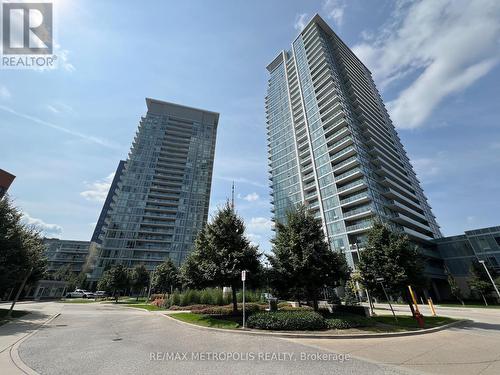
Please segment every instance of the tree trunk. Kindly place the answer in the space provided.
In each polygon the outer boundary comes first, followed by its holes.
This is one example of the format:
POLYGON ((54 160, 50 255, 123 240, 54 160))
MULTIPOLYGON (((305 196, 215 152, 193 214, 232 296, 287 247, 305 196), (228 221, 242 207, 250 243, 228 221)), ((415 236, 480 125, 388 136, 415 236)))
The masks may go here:
POLYGON ((237 295, 235 286, 233 284, 232 289, 232 299, 233 309, 233 313, 236 314, 238 310, 237 301, 237 295))
POLYGON ((313 308, 316 313, 319 309, 318 300, 318 296, 317 298, 316 292, 313 296, 313 308))

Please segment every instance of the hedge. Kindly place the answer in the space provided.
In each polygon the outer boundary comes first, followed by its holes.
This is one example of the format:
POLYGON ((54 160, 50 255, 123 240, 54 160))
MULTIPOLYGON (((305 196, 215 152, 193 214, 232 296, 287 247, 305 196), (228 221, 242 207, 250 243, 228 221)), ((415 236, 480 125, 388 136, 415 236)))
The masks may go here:
POLYGON ((359 316, 354 316, 354 315, 347 318, 329 318, 325 320, 329 329, 346 329, 365 326, 371 326, 375 323, 368 318, 364 318, 359 316))
MULTIPOLYGON (((207 306, 204 308, 196 309, 192 309, 192 312, 197 314, 214 315, 222 316, 225 315, 233 315, 233 308, 232 304, 222 306, 207 306)), ((245 303, 245 310, 247 314, 251 314, 265 309, 266 305, 261 305, 257 303, 245 303)), ((242 314, 242 304, 238 304, 238 314, 242 314)))
POLYGON ((277 308, 281 311, 313 311, 313 308, 310 306, 302 306, 298 307, 292 306, 288 304, 288 305, 277 308))
POLYGON ((368 311, 368 307, 361 306, 357 305, 334 305, 333 308, 333 312, 340 312, 349 313, 365 317, 369 315, 368 311))
POLYGON ((279 311, 275 312, 266 312, 253 314, 248 319, 247 323, 250 328, 273 330, 287 330, 291 331, 296 330, 318 330, 325 329, 328 327, 324 318, 319 313, 308 311, 279 311))

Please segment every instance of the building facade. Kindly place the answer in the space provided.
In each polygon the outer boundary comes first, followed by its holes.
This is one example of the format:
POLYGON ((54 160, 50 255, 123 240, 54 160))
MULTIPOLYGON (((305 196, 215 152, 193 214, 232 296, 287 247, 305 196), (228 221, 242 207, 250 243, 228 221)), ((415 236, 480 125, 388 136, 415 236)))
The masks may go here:
POLYGON ((348 263, 353 267, 359 258, 359 251, 367 242, 367 233, 376 217, 395 229, 408 235, 413 242, 418 243, 429 258, 428 272, 444 279, 441 260, 428 241, 441 237, 440 230, 406 153, 377 90, 370 72, 320 16, 316 15, 292 43, 291 48, 283 51, 268 65, 269 79, 266 106, 270 175, 274 221, 284 221, 286 210, 303 201, 321 222, 331 248, 345 253, 348 263))
POLYGON ((4 170, 0 169, 0 199, 4 196, 10 186, 16 177, 4 170))
POLYGON ((191 249, 198 232, 207 221, 219 113, 207 111, 147 98, 147 113, 141 120, 115 194, 105 221, 105 227, 101 236, 102 242, 94 271, 93 278, 98 278, 107 267, 119 263, 129 267, 143 263, 150 271, 167 258, 171 258, 175 264, 179 265, 191 249))
POLYGON ((66 266, 69 265, 72 271, 77 274, 83 271, 88 272, 90 267, 86 267, 91 243, 88 241, 62 240, 55 238, 44 238, 43 242, 46 248, 45 253, 48 261, 47 270, 49 273, 53 273, 66 266))
POLYGON ((125 165, 125 161, 121 160, 119 163, 111 184, 106 198, 91 239, 91 241, 97 244, 101 244, 102 242, 100 238, 101 235, 105 226, 105 220, 108 215, 113 198, 117 191, 119 181, 124 170, 125 165))
POLYGON ((466 231, 463 235, 452 236, 440 238, 433 241, 436 245, 439 252, 444 260, 447 271, 451 273, 467 296, 469 290, 467 282, 470 277, 470 270, 473 262, 483 260, 486 264, 491 273, 500 274, 500 226, 496 226, 466 231))

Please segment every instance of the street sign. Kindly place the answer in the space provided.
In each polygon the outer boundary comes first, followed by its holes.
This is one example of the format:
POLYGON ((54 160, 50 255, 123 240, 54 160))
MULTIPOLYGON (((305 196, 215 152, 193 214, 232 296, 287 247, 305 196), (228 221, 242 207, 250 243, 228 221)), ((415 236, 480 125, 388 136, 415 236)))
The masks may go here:
POLYGON ((379 282, 383 282, 384 280, 384 278, 383 277, 380 277, 376 278, 376 281, 379 282))
POLYGON ((246 280, 246 272, 245 270, 241 272, 241 280, 244 281, 246 280))

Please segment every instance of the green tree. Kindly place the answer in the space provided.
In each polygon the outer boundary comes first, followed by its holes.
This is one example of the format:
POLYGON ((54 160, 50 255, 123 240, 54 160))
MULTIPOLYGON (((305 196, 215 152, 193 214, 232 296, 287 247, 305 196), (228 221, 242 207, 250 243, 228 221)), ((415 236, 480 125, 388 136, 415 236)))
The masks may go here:
POLYGON ((255 279, 261 267, 259 260, 260 255, 256 246, 251 245, 249 240, 245 236, 245 228, 243 220, 237 214, 229 203, 219 209, 210 223, 206 225, 198 235, 194 248, 188 257, 182 269, 182 278, 185 283, 197 288, 201 288, 209 286, 232 286, 232 296, 233 312, 237 313, 237 290, 241 283, 241 270, 249 270, 249 276, 255 279))
POLYGON ((27 284, 32 284, 45 276, 47 261, 45 255, 45 248, 42 237, 39 230, 34 226, 23 223, 22 216, 22 212, 13 205, 8 196, 4 196, 0 201, 0 296, 8 295, 12 291, 19 287, 28 275, 27 284))
POLYGON ((402 296, 409 302, 407 291, 407 285, 419 287, 426 285, 423 275, 424 264, 416 246, 412 245, 407 236, 393 231, 386 225, 376 221, 368 234, 368 242, 366 248, 360 252, 360 261, 358 265, 363 284, 367 288, 369 292, 380 296, 384 296, 377 278, 383 278, 384 285, 389 295, 398 296, 402 296))
POLYGON ((327 242, 319 220, 313 217, 304 206, 299 206, 295 209, 288 211, 286 217, 286 223, 276 223, 276 236, 272 241, 272 254, 267 257, 272 267, 272 285, 281 297, 291 297, 299 301, 304 297, 312 301, 314 309, 318 310, 318 301, 321 288, 339 286, 341 281, 346 279, 349 271, 344 255, 338 252, 331 251, 327 242))
POLYGON ((359 301, 357 297, 357 291, 356 284, 353 278, 349 278, 346 282, 344 286, 344 296, 343 300, 346 305, 359 305, 359 301))
POLYGON ((60 281, 66 281, 66 288, 68 291, 72 291, 78 288, 85 289, 87 286, 87 276, 85 272, 76 273, 72 268, 70 264, 61 267, 55 272, 51 275, 52 279, 60 281))
POLYGON ((119 293, 126 289, 130 287, 130 277, 128 269, 121 264, 117 264, 112 266, 109 270, 105 271, 98 283, 98 289, 107 291, 111 293, 115 298, 115 302, 118 302, 118 297, 119 293))
POLYGON ((462 292, 456 281, 456 280, 451 273, 447 270, 446 269, 447 276, 447 280, 450 287, 451 294, 463 305, 465 305, 463 298, 462 292))
POLYGON ((150 277, 149 273, 144 265, 140 264, 135 267, 132 271, 130 276, 131 286, 134 291, 135 291, 136 295, 136 300, 138 300, 139 294, 149 285, 150 277))
POLYGON ((470 289, 481 296, 486 306, 488 306, 486 296, 493 292, 494 288, 483 266, 479 262, 475 261, 471 264, 470 272, 470 276, 468 282, 470 289))
POLYGON ((177 287, 179 283, 179 273, 178 269, 169 257, 164 262, 157 266, 154 273, 152 283, 152 287, 156 290, 162 293, 167 293, 173 291, 173 289, 177 287))

